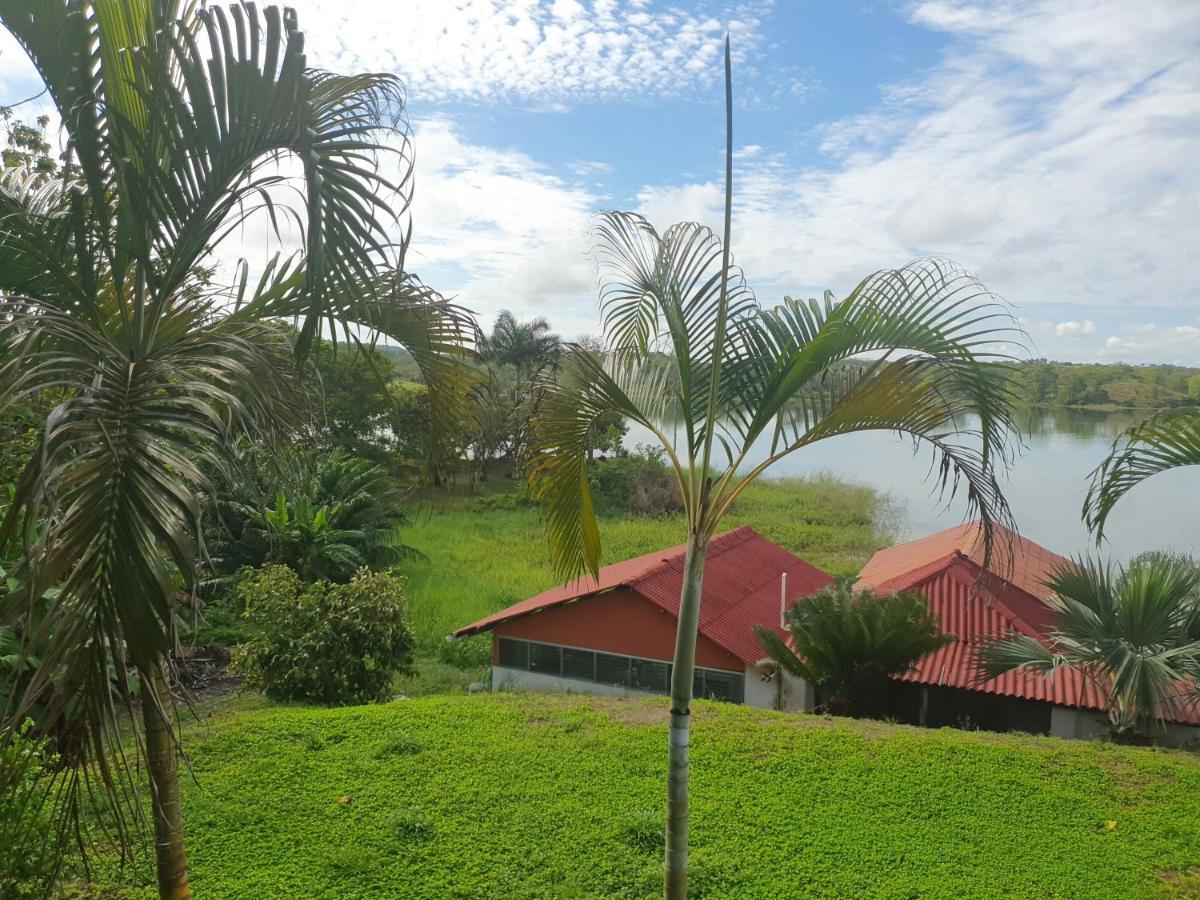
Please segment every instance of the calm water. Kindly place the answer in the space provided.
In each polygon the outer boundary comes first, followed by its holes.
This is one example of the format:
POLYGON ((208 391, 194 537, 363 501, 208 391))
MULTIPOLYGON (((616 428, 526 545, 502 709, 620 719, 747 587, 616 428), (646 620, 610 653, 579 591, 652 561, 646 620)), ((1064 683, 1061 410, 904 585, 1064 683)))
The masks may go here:
MULTIPOLYGON (((1079 515, 1088 485, 1088 473, 1101 461, 1118 433, 1139 419, 1128 413, 1099 413, 1079 410, 1036 411, 1025 416, 1024 449, 1003 484, 1021 533, 1063 555, 1082 552, 1092 547, 1079 515)), ((947 508, 925 480, 932 457, 926 448, 913 455, 911 441, 886 433, 869 433, 831 439, 800 451, 776 464, 767 474, 776 476, 826 472, 871 485, 889 494, 898 506, 900 538, 917 537, 962 522, 966 505, 960 498, 947 508)), ((1145 550, 1156 549, 1200 554, 1200 467, 1159 474, 1136 488, 1119 504, 1109 524, 1105 554, 1125 559, 1145 550)), ((627 446, 653 442, 648 433, 633 425, 626 440, 627 446)), ((768 441, 761 441, 749 458, 751 464, 765 459, 768 441)))

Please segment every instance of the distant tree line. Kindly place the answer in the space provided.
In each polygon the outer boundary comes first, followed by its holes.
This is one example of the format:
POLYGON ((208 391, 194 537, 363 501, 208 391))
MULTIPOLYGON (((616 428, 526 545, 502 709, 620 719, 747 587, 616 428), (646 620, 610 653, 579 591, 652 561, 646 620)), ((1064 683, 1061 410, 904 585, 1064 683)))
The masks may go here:
POLYGON ((1179 406, 1200 405, 1200 369, 1170 365, 1089 364, 1047 361, 1041 359, 1023 362, 1015 366, 1018 397, 1029 405, 1046 406, 1106 406, 1126 408, 1161 408, 1179 406))

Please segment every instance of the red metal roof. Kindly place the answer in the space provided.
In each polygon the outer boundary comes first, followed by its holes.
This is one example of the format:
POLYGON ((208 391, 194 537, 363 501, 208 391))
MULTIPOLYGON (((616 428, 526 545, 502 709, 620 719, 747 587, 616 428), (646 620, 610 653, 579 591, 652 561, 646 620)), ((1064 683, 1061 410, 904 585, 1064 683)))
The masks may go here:
MULTIPOLYGON (((906 589, 913 583, 914 575, 924 568, 942 561, 952 554, 960 554, 982 567, 984 562, 984 552, 981 523, 976 520, 915 540, 878 551, 862 570, 856 585, 859 589, 896 591, 906 589)), ((1044 583, 1056 568, 1069 564, 1069 560, 1001 526, 995 526, 992 558, 989 570, 1033 598, 1043 599, 1050 594, 1044 583)))
MULTIPOLYGON (((1035 597, 1013 582, 995 577, 981 580, 982 564, 956 548, 953 534, 962 530, 953 529, 912 544, 925 544, 921 552, 894 553, 908 545, 881 551, 868 565, 856 586, 877 591, 916 590, 925 596, 943 631, 955 635, 955 641, 918 661, 913 670, 898 679, 909 682, 950 687, 1098 711, 1107 710, 1105 691, 1073 669, 1061 669, 1050 677, 1028 671, 1015 671, 981 682, 976 651, 982 641, 1018 632, 1048 644, 1055 613, 1039 598, 1047 595, 1040 576, 1064 559, 1023 538, 1009 545, 1016 551, 1013 568, 1024 584, 1039 587, 1040 593, 1035 597), (898 572, 900 558, 912 560, 916 567, 904 575, 898 572), (951 549, 940 558, 926 561, 926 553, 944 550, 951 549), (884 554, 891 556, 876 566, 876 560, 884 554), (1030 559, 1020 559, 1020 553, 1029 550, 1030 559)), ((1200 707, 1182 707, 1167 718, 1190 724, 1200 724, 1200 707)))
MULTIPOLYGON (((749 526, 715 536, 710 542, 706 558, 699 627, 700 633, 748 665, 765 655, 751 631, 754 625, 767 625, 783 635, 779 627, 780 584, 782 573, 788 574, 788 603, 834 584, 833 578, 753 531, 749 526)), ((678 613, 686 545, 680 545, 601 568, 598 581, 588 578, 552 589, 455 631, 453 636, 460 637, 486 631, 500 623, 621 586, 633 589, 675 617, 678 613)))

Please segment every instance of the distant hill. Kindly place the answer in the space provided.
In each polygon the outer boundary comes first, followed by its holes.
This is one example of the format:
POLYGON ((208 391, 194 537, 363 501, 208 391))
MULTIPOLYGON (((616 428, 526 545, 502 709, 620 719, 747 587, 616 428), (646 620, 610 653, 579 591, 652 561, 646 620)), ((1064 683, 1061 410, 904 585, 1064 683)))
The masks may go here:
POLYGON ((1029 405, 1116 408, 1157 408, 1200 404, 1200 368, 1164 365, 1087 364, 1036 360, 1018 363, 1016 381, 1019 396, 1029 405))

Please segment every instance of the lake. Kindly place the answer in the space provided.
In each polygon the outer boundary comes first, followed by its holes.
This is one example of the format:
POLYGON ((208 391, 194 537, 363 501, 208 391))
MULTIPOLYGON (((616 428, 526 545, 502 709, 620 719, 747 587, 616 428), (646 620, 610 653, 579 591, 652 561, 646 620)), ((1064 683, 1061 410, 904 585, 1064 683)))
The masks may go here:
MULTIPOLYGON (((1130 412, 1111 413, 1066 409, 1030 411, 1023 415, 1024 447, 1002 484, 1022 534, 1060 554, 1071 555, 1094 549, 1080 516, 1091 470, 1102 460, 1115 437, 1142 417, 1130 412)), ((924 447, 914 457, 911 440, 880 432, 834 438, 796 452, 768 470, 768 477, 826 472, 875 487, 889 495, 898 507, 898 540, 918 537, 962 522, 966 503, 958 498, 949 507, 939 499, 926 479, 932 456, 924 447)), ((1121 501, 1110 518, 1104 554, 1122 560, 1147 550, 1166 550, 1200 554, 1200 466, 1160 474, 1142 483, 1121 501)), ((633 424, 625 441, 628 447, 655 441, 648 432, 633 424)), ((769 439, 760 440, 747 460, 752 465, 766 457, 769 439)))

